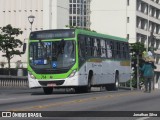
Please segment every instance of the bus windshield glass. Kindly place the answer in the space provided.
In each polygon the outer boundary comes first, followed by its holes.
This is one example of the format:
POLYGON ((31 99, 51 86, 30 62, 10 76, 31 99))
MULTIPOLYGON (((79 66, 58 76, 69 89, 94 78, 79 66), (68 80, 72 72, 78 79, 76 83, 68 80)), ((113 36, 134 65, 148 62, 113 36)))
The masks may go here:
POLYGON ((71 40, 66 41, 62 40, 60 41, 44 42, 42 41, 38 42, 34 42, 30 43, 29 52, 29 62, 31 66, 31 67, 35 68, 46 69, 46 68, 51 69, 49 68, 56 69, 60 69, 72 67, 75 62, 75 41, 71 40))

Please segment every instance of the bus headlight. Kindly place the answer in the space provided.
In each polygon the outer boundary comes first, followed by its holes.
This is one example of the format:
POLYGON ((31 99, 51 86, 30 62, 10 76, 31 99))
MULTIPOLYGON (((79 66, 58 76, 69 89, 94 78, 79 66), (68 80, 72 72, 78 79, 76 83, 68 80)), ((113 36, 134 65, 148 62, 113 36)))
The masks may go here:
POLYGON ((34 75, 30 72, 29 73, 29 74, 32 79, 36 79, 34 75))
POLYGON ((75 75, 76 71, 77 70, 73 70, 71 74, 70 73, 69 77, 73 77, 75 75))

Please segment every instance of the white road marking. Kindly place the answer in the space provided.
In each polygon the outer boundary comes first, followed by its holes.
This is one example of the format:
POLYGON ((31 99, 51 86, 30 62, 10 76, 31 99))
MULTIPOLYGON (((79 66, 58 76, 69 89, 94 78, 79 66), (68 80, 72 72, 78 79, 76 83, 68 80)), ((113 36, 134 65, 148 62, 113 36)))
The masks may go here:
POLYGON ((137 120, 145 120, 151 118, 149 117, 144 117, 136 119, 137 120))
POLYGON ((18 99, 16 98, 3 98, 5 99, 0 99, 1 100, 7 100, 18 99))

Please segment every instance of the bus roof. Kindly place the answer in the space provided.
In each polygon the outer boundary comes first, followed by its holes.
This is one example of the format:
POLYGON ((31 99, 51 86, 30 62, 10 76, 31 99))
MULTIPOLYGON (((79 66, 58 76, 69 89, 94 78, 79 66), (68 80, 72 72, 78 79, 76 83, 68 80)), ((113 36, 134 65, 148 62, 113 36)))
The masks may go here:
POLYGON ((99 33, 92 31, 80 29, 75 29, 78 34, 83 34, 97 37, 106 38, 114 40, 127 42, 129 41, 125 38, 123 38, 115 36, 104 34, 99 33))
POLYGON ((49 38, 47 39, 51 38, 49 39, 53 38, 51 39, 56 38, 60 38, 65 37, 63 38, 75 37, 76 34, 80 34, 93 36, 95 37, 106 38, 114 40, 128 42, 128 40, 127 39, 115 36, 107 35, 108 34, 103 34, 87 30, 81 29, 49 29, 51 30, 47 30, 35 31, 31 32, 30 37, 31 40, 42 39, 49 38), (73 34, 73 31, 75 31, 75 34, 73 34))

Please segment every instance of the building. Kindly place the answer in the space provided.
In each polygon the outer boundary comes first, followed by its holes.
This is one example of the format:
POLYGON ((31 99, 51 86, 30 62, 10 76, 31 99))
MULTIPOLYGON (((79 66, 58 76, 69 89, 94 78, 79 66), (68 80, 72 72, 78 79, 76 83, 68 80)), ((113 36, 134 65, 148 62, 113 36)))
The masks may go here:
POLYGON ((83 28, 88 28, 89 30, 90 26, 90 4, 91 0, 69 0, 69 15, 70 13, 69 18, 69 25, 71 26, 75 26, 83 28))
MULTIPOLYGON (((1 27, 5 26, 9 24, 16 28, 20 28, 23 32, 23 35, 18 37, 20 38, 19 39, 26 42, 28 41, 29 34, 31 31, 31 25, 28 20, 28 16, 32 15, 36 17, 35 18, 32 26, 32 30, 34 31, 46 29, 52 29, 63 28, 67 25, 69 24, 69 0, 0 0, 0 20, 1 18, 0 27, 1 27)), ((15 63, 19 60, 21 60, 23 62, 23 66, 26 67, 27 57, 27 53, 21 57, 17 56, 12 59, 11 62, 11 67, 15 68, 15 63)), ((3 59, 0 59, 0 63, 3 62, 7 62, 5 58, 1 58, 3 59)))
MULTIPOLYGON (((159 36, 160 34, 160 0, 110 0, 101 0, 101 2, 100 2, 96 0, 92 0, 91 5, 91 18, 90 16, 91 22, 91 29, 93 29, 97 31, 97 32, 106 33, 119 36, 128 38, 130 43, 133 43, 137 41, 142 42, 146 44, 147 40, 147 36, 150 36, 151 31, 153 32, 155 36, 159 36), (148 27, 148 23, 149 21, 149 25, 148 27), (96 19, 99 18, 101 19, 96 19)), ((150 40, 149 43, 150 45, 150 40)))

